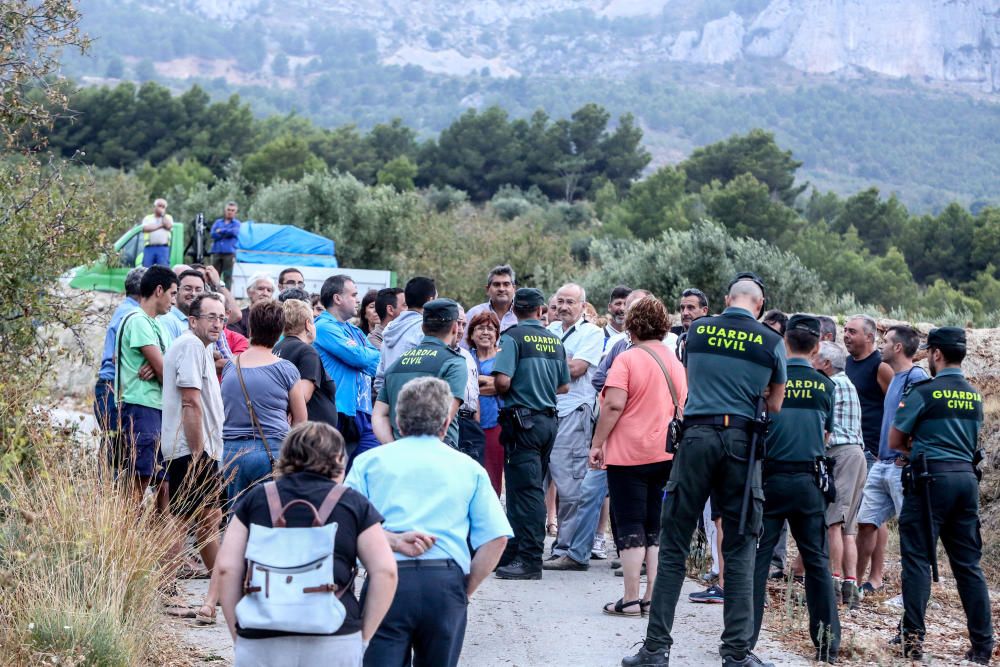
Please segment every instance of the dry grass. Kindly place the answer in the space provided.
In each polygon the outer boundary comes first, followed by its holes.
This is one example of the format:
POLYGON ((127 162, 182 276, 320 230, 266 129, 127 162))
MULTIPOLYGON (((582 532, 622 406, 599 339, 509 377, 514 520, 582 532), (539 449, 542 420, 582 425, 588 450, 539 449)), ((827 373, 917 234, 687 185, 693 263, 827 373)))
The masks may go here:
POLYGON ((64 452, 61 461, 48 456, 30 478, 15 469, 0 488, 0 649, 2 664, 80 664, 104 666, 162 664, 166 661, 158 657, 161 599, 168 575, 167 556, 176 534, 148 503, 138 508, 92 462, 70 467, 63 462, 74 456, 92 460, 81 452, 64 452))

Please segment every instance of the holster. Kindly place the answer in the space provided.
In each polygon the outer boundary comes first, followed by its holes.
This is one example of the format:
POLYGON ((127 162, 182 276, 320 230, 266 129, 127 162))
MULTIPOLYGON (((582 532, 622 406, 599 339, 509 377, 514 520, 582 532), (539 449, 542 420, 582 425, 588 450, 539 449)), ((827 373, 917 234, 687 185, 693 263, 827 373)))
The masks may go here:
POLYGON ((822 456, 816 458, 814 470, 817 484, 822 493, 827 504, 831 504, 835 502, 837 498, 837 493, 833 469, 835 461, 827 457, 822 456))

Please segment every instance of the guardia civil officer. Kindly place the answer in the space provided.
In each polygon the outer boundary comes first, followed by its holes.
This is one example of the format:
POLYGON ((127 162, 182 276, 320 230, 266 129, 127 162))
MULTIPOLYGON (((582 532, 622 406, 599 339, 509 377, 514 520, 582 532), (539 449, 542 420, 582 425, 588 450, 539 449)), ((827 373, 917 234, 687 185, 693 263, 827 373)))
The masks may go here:
POLYGON ((386 369, 384 381, 373 408, 373 431, 383 445, 401 437, 396 422, 396 403, 402 387, 409 381, 418 377, 436 377, 448 383, 453 399, 449 415, 449 425, 443 441, 454 449, 458 447, 459 427, 456 415, 465 397, 465 391, 468 380, 468 368, 462 355, 452 347, 460 331, 458 303, 448 299, 436 299, 428 302, 423 306, 422 325, 424 336, 420 344, 406 351, 386 369))
POLYGON ((492 372, 496 389, 503 399, 504 407, 500 412, 501 440, 505 453, 507 513, 514 535, 508 544, 496 576, 502 579, 541 579, 545 515, 543 481, 557 430, 556 395, 568 392, 570 379, 566 355, 560 338, 545 329, 539 320, 547 304, 541 291, 533 288, 520 288, 515 294, 513 308, 518 324, 506 330, 500 341, 500 349, 492 372))
POLYGON ((786 519, 805 566, 805 584, 810 634, 820 660, 834 663, 839 649, 840 629, 830 575, 825 515, 827 504, 823 489, 832 489, 833 480, 826 467, 825 444, 827 436, 833 430, 834 382, 813 368, 810 360, 818 351, 821 330, 818 317, 796 314, 788 320, 784 337, 787 356, 787 380, 781 412, 771 418, 766 439, 766 458, 763 464, 763 532, 756 550, 753 596, 755 612, 753 642, 755 646, 761 628, 770 560, 786 519))
POLYGON ((983 416, 981 395, 964 377, 960 366, 966 355, 966 337, 963 328, 941 327, 931 331, 924 346, 928 351, 929 368, 933 378, 913 383, 899 405, 889 437, 889 447, 905 452, 910 460, 904 471, 904 500, 899 519, 903 603, 904 609, 900 635, 904 657, 922 658, 925 629, 925 612, 930 590, 931 568, 939 536, 944 546, 966 615, 971 648, 966 655, 967 660, 988 665, 994 646, 988 589, 980 567, 981 549, 978 478, 976 466, 983 456, 977 440, 983 416))
POLYGON ((725 667, 763 665, 750 651, 753 637, 752 575, 761 520, 762 495, 759 462, 749 465, 750 455, 759 438, 753 435, 760 400, 767 391, 766 409, 775 415, 783 404, 786 375, 785 349, 781 336, 756 320, 764 306, 764 285, 755 274, 742 273, 731 282, 723 314, 699 319, 689 328, 686 347, 689 393, 684 412, 684 429, 674 462, 661 516, 661 535, 657 578, 655 582, 646 637, 638 654, 623 659, 622 666, 668 665, 675 608, 682 587, 692 535, 710 493, 723 519, 726 590, 724 605, 724 628, 720 651, 725 667), (746 512, 740 512, 748 495, 746 512))

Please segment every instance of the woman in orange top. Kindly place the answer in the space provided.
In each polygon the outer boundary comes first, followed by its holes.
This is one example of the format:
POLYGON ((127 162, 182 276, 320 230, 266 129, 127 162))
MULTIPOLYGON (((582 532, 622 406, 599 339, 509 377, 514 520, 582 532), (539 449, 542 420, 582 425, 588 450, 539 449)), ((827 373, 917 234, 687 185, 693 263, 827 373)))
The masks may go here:
POLYGON ((633 345, 613 362, 602 395, 602 405, 590 452, 590 465, 607 469, 611 508, 617 527, 617 540, 624 571, 624 596, 616 602, 606 603, 604 612, 612 615, 641 617, 648 609, 656 576, 662 495, 670 474, 672 455, 665 451, 668 426, 674 415, 674 404, 666 377, 657 360, 661 362, 669 375, 676 393, 677 404, 682 407, 687 397, 686 372, 672 350, 661 342, 669 330, 670 320, 664 304, 652 295, 635 302, 626 314, 625 327, 633 345), (640 570, 644 560, 646 565, 647 583, 644 594, 640 597, 640 570))

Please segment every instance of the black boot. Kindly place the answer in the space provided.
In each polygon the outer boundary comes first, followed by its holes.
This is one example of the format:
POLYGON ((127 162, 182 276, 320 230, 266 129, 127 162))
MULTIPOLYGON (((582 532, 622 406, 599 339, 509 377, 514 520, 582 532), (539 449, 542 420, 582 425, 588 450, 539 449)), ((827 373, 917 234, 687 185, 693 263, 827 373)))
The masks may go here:
POLYGON ((978 648, 974 647, 965 653, 965 660, 979 664, 988 665, 990 662, 992 655, 992 649, 978 648))
POLYGON ((528 567, 523 561, 515 560, 508 565, 496 569, 495 576, 500 579, 519 580, 537 580, 542 578, 542 571, 540 567, 536 568, 528 567))
POLYGON ((625 657, 621 663, 622 667, 665 667, 669 665, 669 649, 665 648, 655 651, 648 651, 644 643, 636 655, 625 657))
POLYGON ((751 652, 748 652, 742 659, 738 659, 726 656, 723 661, 723 667, 775 667, 774 663, 765 662, 751 652))

